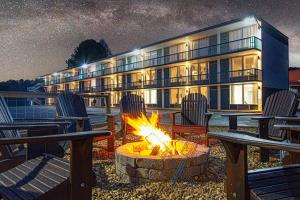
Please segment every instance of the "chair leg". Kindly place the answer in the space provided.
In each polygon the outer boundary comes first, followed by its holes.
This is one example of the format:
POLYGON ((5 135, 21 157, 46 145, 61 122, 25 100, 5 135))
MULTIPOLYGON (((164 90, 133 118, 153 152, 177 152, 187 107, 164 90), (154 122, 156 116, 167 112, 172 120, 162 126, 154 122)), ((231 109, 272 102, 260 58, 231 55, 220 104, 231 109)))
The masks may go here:
POLYGON ((175 140, 176 138, 175 133, 172 129, 172 139, 175 140))
POLYGON ((207 132, 205 135, 205 142, 207 148, 209 145, 209 140, 207 132))
POLYGON ((114 152, 115 148, 115 144, 114 146, 115 142, 115 138, 113 137, 108 139, 107 140, 107 146, 108 152, 114 152))
POLYGON ((126 123, 124 123, 123 130, 123 145, 126 144, 127 140, 126 142, 127 128, 127 127, 126 123))

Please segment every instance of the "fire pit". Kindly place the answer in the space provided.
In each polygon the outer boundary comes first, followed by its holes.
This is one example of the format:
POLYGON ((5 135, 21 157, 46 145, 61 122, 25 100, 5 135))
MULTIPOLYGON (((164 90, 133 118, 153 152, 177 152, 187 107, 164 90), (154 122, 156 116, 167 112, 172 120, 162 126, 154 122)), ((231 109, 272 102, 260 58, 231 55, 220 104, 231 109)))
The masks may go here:
POLYGON ((145 116, 137 119, 127 119, 128 123, 136 130, 135 134, 142 136, 143 141, 130 143, 123 145, 116 149, 115 156, 116 172, 118 176, 120 176, 123 182, 138 183, 142 183, 151 181, 174 180, 187 180, 205 173, 207 166, 207 161, 209 153, 209 148, 192 142, 180 140, 173 140, 163 131, 157 127, 157 114, 153 114, 148 120, 145 116))

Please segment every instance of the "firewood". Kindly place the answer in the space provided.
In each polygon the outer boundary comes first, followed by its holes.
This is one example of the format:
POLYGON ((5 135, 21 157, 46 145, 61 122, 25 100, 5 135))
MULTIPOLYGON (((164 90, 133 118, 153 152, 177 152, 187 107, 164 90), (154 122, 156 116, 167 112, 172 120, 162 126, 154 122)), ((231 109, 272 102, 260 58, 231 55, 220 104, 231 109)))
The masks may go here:
POLYGON ((160 148, 160 146, 156 145, 158 146, 155 146, 153 147, 151 152, 150 155, 158 155, 160 148))

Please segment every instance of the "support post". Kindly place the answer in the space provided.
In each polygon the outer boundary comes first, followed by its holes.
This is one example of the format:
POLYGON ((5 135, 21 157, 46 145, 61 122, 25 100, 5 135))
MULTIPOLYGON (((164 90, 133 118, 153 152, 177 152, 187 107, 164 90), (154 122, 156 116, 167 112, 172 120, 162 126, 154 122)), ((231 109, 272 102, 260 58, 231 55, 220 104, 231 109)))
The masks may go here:
POLYGON ((92 188, 94 181, 91 179, 95 176, 93 176, 92 165, 92 138, 84 138, 86 139, 74 140, 72 141, 71 146, 70 174, 71 190, 71 199, 74 200, 88 199, 92 199, 92 188))
POLYGON ((225 188, 227 195, 227 199, 230 200, 248 200, 249 198, 248 183, 248 179, 247 172, 248 174, 247 165, 247 145, 235 144, 228 142, 223 141, 223 144, 225 148, 227 156, 226 157, 226 173, 225 188))

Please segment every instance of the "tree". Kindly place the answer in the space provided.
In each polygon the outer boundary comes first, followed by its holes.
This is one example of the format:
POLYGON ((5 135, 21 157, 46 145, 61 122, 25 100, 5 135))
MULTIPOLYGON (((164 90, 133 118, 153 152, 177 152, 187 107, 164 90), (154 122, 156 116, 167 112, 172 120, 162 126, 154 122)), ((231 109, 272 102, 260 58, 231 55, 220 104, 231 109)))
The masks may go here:
POLYGON ((98 42, 92 39, 87 39, 89 40, 82 41, 79 45, 79 46, 75 48, 73 53, 70 58, 66 61, 68 68, 78 67, 83 65, 87 63, 89 63, 105 58, 111 55, 111 51, 106 42, 102 39, 98 42))

